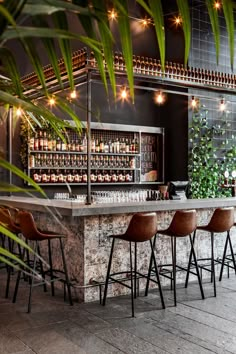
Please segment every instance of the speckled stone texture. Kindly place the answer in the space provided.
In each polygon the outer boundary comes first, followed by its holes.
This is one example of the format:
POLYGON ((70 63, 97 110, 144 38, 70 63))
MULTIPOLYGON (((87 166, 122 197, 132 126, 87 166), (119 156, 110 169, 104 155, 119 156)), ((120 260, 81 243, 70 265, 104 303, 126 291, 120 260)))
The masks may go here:
MULTIPOLYGON (((91 285, 95 281, 104 281, 106 273, 111 244, 111 240, 108 235, 124 233, 133 214, 103 215, 80 217, 57 216, 39 212, 34 212, 35 220, 40 228, 59 232, 65 234, 65 252, 70 278, 78 284, 74 289, 73 296, 79 300, 87 302, 99 299, 99 287, 89 287, 83 290, 83 285, 91 285)), ((129 245, 127 242, 118 240, 115 244, 112 266, 112 272, 125 271, 129 269, 129 245)), ((156 247, 156 255, 158 264, 166 264, 171 263, 171 249, 170 238, 163 236, 158 236, 156 247)), ((198 230, 195 245, 198 258, 209 257, 210 253, 210 234, 198 230)), ((138 270, 145 273, 147 272, 150 258, 150 246, 148 242, 138 244, 138 270)), ((177 239, 177 263, 183 265, 187 265, 190 249, 190 245, 188 237, 177 239)), ((165 211, 157 212, 158 224, 158 229, 162 229, 167 228, 175 212, 165 211)), ((226 234, 217 234, 215 237, 215 258, 222 257, 226 234)), ((197 213, 199 225, 204 225, 209 221, 214 209, 199 209, 197 213)), ((118 284, 111 284, 108 289, 108 296, 115 296, 128 293, 130 290, 118 284)), ((58 246, 55 241, 53 249, 55 267, 61 268, 61 259, 58 246)), ((177 283, 184 283, 186 272, 177 272, 177 283)), ((231 230, 233 245, 236 251, 236 227, 231 230)), ((169 280, 161 276, 161 281, 163 286, 171 284, 169 280)), ((145 279, 141 279, 139 285, 142 290, 146 283, 145 279)), ((203 278, 209 278, 209 272, 203 272, 203 278)), ((42 252, 46 259, 46 245, 44 245, 42 252)), ((196 276, 190 276, 190 281, 196 280, 196 276)), ((217 275, 221 266, 216 266, 217 275)))

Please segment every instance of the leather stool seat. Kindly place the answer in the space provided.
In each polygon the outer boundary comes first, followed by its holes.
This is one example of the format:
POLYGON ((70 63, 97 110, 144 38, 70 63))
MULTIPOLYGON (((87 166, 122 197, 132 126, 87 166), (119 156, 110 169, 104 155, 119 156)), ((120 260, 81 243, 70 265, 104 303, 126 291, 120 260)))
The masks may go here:
MULTIPOLYGON (((203 226, 198 226, 196 230, 203 230, 211 234, 211 256, 207 258, 199 258, 198 261, 199 262, 203 261, 203 265, 200 264, 199 267, 211 273, 212 278, 214 287, 214 296, 216 296, 216 291, 215 268, 215 263, 219 263, 219 259, 215 259, 214 252, 214 234, 217 233, 227 232, 227 236, 226 239, 224 252, 222 260, 222 265, 220 275, 220 279, 221 281, 227 246, 229 241, 231 248, 232 253, 232 245, 230 237, 230 230, 234 223, 234 207, 228 207, 226 208, 216 208, 208 224, 203 226), (210 269, 208 264, 204 265, 204 261, 210 261, 210 269)), ((186 278, 185 287, 188 285, 189 273, 192 262, 192 251, 189 258, 188 271, 186 278)), ((195 242, 196 232, 195 230, 193 239, 193 243, 195 242)), ((235 266, 235 260, 234 263, 235 266)))
POLYGON ((131 289, 131 297, 132 313, 132 317, 134 317, 134 298, 136 298, 136 288, 137 276, 142 277, 147 277, 147 276, 137 271, 137 244, 142 242, 149 241, 150 242, 151 252, 155 260, 154 265, 156 269, 156 274, 157 280, 149 279, 158 284, 162 305, 163 308, 165 308, 164 300, 156 262, 153 246, 151 241, 152 237, 156 234, 157 230, 157 220, 156 213, 137 213, 139 214, 134 214, 125 233, 120 235, 111 235, 112 242, 105 284, 103 302, 104 306, 106 302, 107 292, 109 281, 117 282, 131 289), (111 268, 114 245, 116 240, 121 240, 129 242, 130 264, 130 271, 111 273, 111 268), (115 277, 123 274, 129 274, 129 278, 120 280, 115 277), (133 270, 132 251, 131 245, 134 244, 134 268, 133 270), (130 280, 131 285, 128 285, 125 281, 130 280))
MULTIPOLYGON (((196 273, 191 271, 191 273, 197 276, 199 284, 201 295, 204 300, 204 294, 200 277, 196 256, 193 245, 193 243, 191 234, 195 231, 197 226, 196 219, 196 210, 185 210, 183 211, 177 211, 174 216, 168 228, 164 230, 158 230, 157 234, 154 240, 154 248, 158 237, 162 235, 171 237, 172 260, 172 264, 164 264, 158 266, 161 267, 160 274, 161 275, 171 280, 171 286, 173 280, 174 288, 174 305, 176 306, 177 302, 176 293, 176 269, 188 271, 188 269, 176 264, 176 256, 177 258, 176 249, 176 238, 182 238, 188 236, 190 241, 191 249, 194 259, 194 264, 196 269, 196 273), (172 271, 168 270, 171 266, 172 271)), ((155 270, 152 265, 154 260, 152 256, 150 260, 149 271, 148 275, 150 279, 151 273, 155 273, 155 270)), ((146 295, 148 294, 149 282, 148 280, 146 290, 146 295)))

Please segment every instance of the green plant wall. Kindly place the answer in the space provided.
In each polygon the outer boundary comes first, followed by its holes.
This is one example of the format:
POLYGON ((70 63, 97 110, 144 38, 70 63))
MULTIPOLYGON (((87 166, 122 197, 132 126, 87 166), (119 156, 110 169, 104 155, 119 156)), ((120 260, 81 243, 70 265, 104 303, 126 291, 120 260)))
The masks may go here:
POLYGON ((224 173, 227 169, 231 174, 236 168, 236 148, 234 142, 234 136, 229 140, 226 133, 228 128, 227 113, 225 112, 222 113, 222 120, 220 125, 211 125, 208 118, 208 109, 198 101, 196 108, 192 112, 191 123, 189 126, 189 161, 188 168, 189 178, 191 185, 191 198, 212 198, 232 195, 230 189, 221 188, 224 182, 224 173))

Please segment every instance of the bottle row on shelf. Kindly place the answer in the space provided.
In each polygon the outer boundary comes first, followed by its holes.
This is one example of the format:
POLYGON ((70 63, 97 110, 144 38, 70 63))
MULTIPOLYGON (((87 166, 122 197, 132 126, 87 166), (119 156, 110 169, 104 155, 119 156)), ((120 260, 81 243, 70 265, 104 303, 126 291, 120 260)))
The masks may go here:
MULTIPOLYGON (((38 130, 35 135, 30 137, 29 146, 31 151, 60 151, 83 152, 87 153, 87 139, 86 135, 83 136, 77 139, 69 139, 65 136, 63 140, 58 136, 46 131, 38 130)), ((91 153, 119 153, 123 154, 132 153, 139 153, 139 146, 138 139, 119 138, 106 140, 101 136, 99 138, 91 137, 90 149, 91 153)))
MULTIPOLYGON (((234 88, 236 87, 236 75, 227 73, 219 72, 215 70, 204 69, 187 66, 183 64, 167 61, 165 62, 164 71, 161 65, 161 61, 157 59, 140 56, 133 55, 133 72, 138 74, 142 74, 146 75, 155 76, 162 78, 166 78, 182 80, 196 82, 211 85, 223 87, 234 88)), ((123 53, 115 52, 113 61, 115 70, 122 71, 126 70, 124 58, 122 54, 123 53)), ((97 65, 93 53, 91 53, 89 62, 92 67, 96 67, 97 65)))
MULTIPOLYGON (((52 167, 54 168, 61 167, 59 168, 68 167, 87 168, 87 155, 67 154, 55 154, 38 153, 34 154, 31 154, 29 158, 29 167, 32 168, 38 167, 36 168, 44 167, 48 168, 52 167)), ((133 156, 122 156, 116 155, 118 156, 106 155, 91 155, 90 166, 93 168, 109 168, 109 169, 113 168, 120 169, 120 168, 135 169, 137 164, 136 163, 136 158, 133 156)))
MULTIPOLYGON (((77 169, 71 170, 53 170, 47 169, 49 170, 33 170, 32 177, 35 183, 87 183, 88 179, 87 170, 75 170, 77 169)), ((134 181, 133 171, 123 170, 116 171, 110 170, 111 171, 104 170, 102 171, 92 170, 90 176, 90 181, 93 183, 129 183, 134 181)))

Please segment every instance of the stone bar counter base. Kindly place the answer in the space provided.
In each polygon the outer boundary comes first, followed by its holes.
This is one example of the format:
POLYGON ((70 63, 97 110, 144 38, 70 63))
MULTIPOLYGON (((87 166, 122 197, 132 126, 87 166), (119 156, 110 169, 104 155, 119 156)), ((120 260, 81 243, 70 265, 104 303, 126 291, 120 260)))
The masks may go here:
MULTIPOLYGON (((37 224, 41 229, 53 230, 65 234, 65 251, 70 277, 76 283, 73 296, 80 301, 93 301, 99 299, 99 287, 83 287, 97 281, 102 283, 105 279, 111 243, 108 235, 124 233, 134 212, 149 211, 157 211, 158 229, 165 229, 169 224, 176 210, 196 208, 199 225, 207 224, 215 208, 225 206, 236 206, 236 198, 227 198, 200 200, 188 200, 184 202, 174 201, 149 202, 137 204, 124 204, 123 211, 112 204, 108 210, 108 205, 86 206, 72 202, 49 201, 38 199, 10 197, 0 197, 0 204, 8 205, 29 210, 33 213, 37 224)), ((129 255, 128 242, 117 241, 115 245, 112 267, 112 272, 129 270, 129 255)), ((170 238, 159 237, 156 244, 156 254, 158 264, 164 264, 171 263, 171 249, 170 238)), ((210 256, 210 235, 199 230, 197 234, 195 246, 198 259, 210 256)), ((137 248, 138 269, 145 274, 148 270, 150 255, 150 248, 148 243, 140 243, 137 248)), ((189 238, 179 238, 177 242, 177 262, 187 265, 189 254, 189 238)), ((226 234, 215 234, 215 258, 222 257, 226 234)), ((118 284, 110 284, 108 290, 108 296, 115 296, 129 293, 128 289, 118 284)), ((184 284, 186 272, 177 272, 177 283, 184 284)), ((61 263, 58 249, 53 248, 53 252, 56 252, 55 267, 60 269, 61 263)), ((236 226, 231 231, 233 246, 236 252, 236 226)), ((170 281, 161 276, 162 286, 170 286, 170 281)), ((140 279, 140 290, 145 288, 146 279, 140 279)), ((210 279, 210 273, 203 271, 203 279, 210 279)), ((190 281, 196 281, 196 276, 190 276, 190 281)), ((218 275, 220 266, 215 267, 218 275)), ((223 276, 227 275, 226 267, 223 276)))

